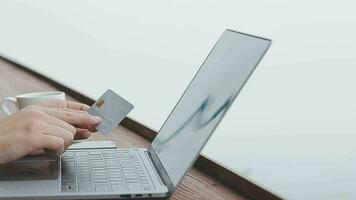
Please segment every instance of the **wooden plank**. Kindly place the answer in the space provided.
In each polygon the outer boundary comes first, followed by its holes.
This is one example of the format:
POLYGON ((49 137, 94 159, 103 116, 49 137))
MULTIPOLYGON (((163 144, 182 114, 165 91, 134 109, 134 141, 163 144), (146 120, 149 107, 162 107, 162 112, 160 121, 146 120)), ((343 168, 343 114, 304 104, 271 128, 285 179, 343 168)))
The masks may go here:
MULTIPOLYGON (((244 197, 233 190, 227 187, 223 183, 200 171, 193 167, 184 179, 176 191, 171 197, 170 199, 209 199, 213 200, 240 199, 245 199, 244 197)), ((0 97, 11 96, 22 93, 55 90, 59 90, 53 84, 49 84, 44 77, 35 76, 31 73, 25 70, 20 69, 13 64, 3 59, 0 59, 0 97)), ((114 140, 118 147, 149 147, 150 142, 132 131, 122 126, 118 126, 113 132, 113 133, 106 138, 99 134, 95 134, 89 138, 91 140, 114 140)), ((72 96, 67 96, 67 99, 72 100, 78 100, 72 96)))

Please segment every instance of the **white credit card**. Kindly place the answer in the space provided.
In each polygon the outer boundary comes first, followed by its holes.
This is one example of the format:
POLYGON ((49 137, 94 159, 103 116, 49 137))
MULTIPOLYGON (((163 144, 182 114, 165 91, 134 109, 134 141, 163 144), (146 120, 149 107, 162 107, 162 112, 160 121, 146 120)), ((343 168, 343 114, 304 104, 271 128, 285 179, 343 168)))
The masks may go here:
POLYGON ((114 92, 109 89, 94 103, 88 111, 88 113, 92 115, 101 117, 102 121, 98 124, 96 128, 98 132, 104 135, 110 134, 113 129, 120 123, 133 108, 134 106, 114 92))

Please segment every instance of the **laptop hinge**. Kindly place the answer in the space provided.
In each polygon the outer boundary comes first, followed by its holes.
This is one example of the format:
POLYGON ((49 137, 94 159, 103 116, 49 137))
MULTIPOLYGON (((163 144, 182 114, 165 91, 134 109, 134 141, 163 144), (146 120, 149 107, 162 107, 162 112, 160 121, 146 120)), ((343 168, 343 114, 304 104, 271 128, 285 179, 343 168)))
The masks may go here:
POLYGON ((173 193, 175 189, 175 188, 171 180, 158 157, 156 153, 152 147, 150 146, 148 149, 148 153, 153 163, 153 164, 161 178, 168 188, 169 189, 169 193, 173 193))

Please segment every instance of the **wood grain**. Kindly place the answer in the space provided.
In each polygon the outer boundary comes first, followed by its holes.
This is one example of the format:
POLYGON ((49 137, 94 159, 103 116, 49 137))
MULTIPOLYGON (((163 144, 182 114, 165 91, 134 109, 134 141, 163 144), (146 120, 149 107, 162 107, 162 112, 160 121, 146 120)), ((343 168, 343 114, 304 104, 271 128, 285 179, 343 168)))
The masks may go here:
MULTIPOLYGON (((175 192, 169 199, 199 199, 224 200, 235 199, 240 200, 245 198, 241 195, 227 187, 217 180, 202 172, 194 168, 192 168, 175 192)), ((30 92, 47 91, 57 90, 57 88, 34 76, 27 72, 15 67, 10 63, 0 58, 0 97, 13 96, 18 94, 30 92)), ((119 126, 114 130, 112 134, 105 138, 102 135, 94 134, 88 139, 93 140, 111 140, 115 142, 118 147, 149 147, 150 142, 138 135, 122 126, 119 126)), ((68 100, 77 100, 70 96, 66 96, 68 100)))

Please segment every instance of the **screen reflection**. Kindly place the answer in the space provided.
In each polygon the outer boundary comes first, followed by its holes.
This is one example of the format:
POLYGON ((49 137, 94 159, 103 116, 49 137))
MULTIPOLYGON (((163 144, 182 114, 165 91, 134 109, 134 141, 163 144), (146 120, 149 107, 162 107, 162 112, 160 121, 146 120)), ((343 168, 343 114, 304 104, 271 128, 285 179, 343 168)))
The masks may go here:
POLYGON ((240 90, 243 86, 254 69, 267 50, 272 41, 236 32, 227 29, 220 38, 177 104, 160 130, 158 135, 153 142, 152 146, 158 157, 164 167, 174 186, 177 186, 184 174, 192 165, 198 155, 240 90))

